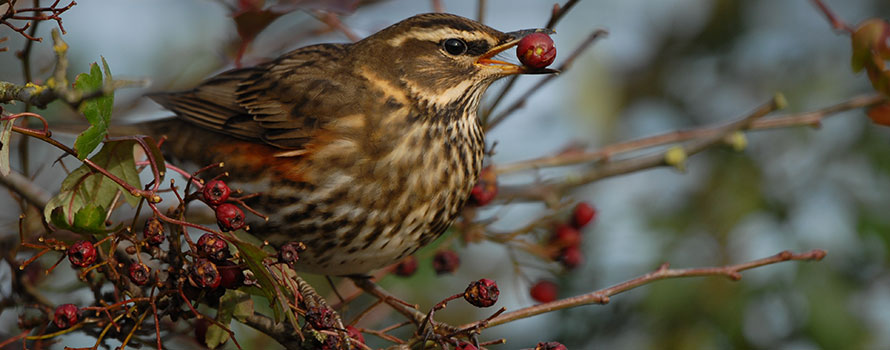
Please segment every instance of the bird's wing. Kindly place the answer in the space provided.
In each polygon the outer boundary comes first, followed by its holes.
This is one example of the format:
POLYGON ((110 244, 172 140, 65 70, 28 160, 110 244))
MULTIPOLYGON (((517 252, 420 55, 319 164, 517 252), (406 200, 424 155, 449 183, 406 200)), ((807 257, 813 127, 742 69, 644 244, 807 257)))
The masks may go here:
POLYGON ((231 70, 209 79, 194 89, 185 92, 152 94, 151 98, 183 119, 196 125, 243 139, 262 142, 284 149, 301 149, 316 131, 338 115, 348 101, 342 97, 349 90, 348 85, 330 78, 341 66, 339 61, 345 53, 345 45, 325 44, 301 48, 268 63, 255 67, 231 70))

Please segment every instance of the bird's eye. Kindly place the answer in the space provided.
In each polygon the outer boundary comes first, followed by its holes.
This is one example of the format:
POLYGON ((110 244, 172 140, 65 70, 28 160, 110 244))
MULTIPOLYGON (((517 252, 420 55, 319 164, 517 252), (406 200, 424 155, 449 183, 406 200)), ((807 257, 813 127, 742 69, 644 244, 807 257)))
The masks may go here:
POLYGON ((467 51, 467 44, 463 40, 459 39, 451 38, 446 40, 441 43, 443 47, 446 52, 452 55, 461 55, 467 51))

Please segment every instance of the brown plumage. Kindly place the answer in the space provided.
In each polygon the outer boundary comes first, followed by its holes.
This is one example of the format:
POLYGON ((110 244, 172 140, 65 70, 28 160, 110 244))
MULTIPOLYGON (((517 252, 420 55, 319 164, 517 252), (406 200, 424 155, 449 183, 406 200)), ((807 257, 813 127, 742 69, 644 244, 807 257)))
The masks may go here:
POLYGON ((324 44, 300 48, 265 64, 223 73, 186 92, 155 94, 150 97, 178 116, 143 125, 145 133, 169 136, 163 150, 174 159, 203 165, 224 161, 231 187, 262 194, 249 203, 271 219, 251 221, 252 233, 272 242, 303 241, 307 247, 296 266, 305 271, 333 275, 362 274, 405 257, 444 233, 467 198, 481 167, 484 147, 483 132, 476 115, 481 95, 494 80, 513 74, 553 72, 549 70, 534 70, 491 59, 494 55, 515 45, 521 37, 536 30, 503 33, 469 19, 447 14, 426 14, 411 17, 354 44, 324 44))

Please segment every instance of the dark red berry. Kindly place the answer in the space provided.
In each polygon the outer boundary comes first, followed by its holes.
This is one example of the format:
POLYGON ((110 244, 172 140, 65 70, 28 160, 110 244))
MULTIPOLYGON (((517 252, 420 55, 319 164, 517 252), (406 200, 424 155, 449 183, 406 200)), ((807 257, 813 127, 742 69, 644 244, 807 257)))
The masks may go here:
POLYGON ((408 277, 412 275, 416 272, 418 265, 417 259, 413 256, 408 256, 400 261, 394 268, 394 273, 399 276, 408 277))
POLYGON ((354 326, 348 325, 350 326, 346 326, 346 330, 349 337, 354 340, 360 343, 365 344, 365 340, 362 333, 356 328, 354 326))
POLYGON ((198 254, 214 261, 219 262, 227 259, 230 255, 228 244, 223 238, 211 233, 206 233, 201 236, 196 243, 198 254))
POLYGON ((68 247, 67 256, 72 265, 79 267, 87 267, 91 265, 96 261, 97 253, 93 244, 89 241, 77 241, 68 247))
POLYGON ((480 307, 490 307, 496 303, 499 295, 499 290, 496 283, 492 280, 483 278, 477 281, 472 282, 466 289, 463 296, 466 301, 475 306, 480 307))
POLYGON ((163 224, 158 218, 153 216, 146 221, 143 230, 143 235, 146 243, 150 245, 156 246, 161 244, 165 238, 165 229, 163 224))
POLYGON ((333 310, 323 307, 310 307, 305 316, 306 323, 315 330, 325 330, 335 328, 333 310))
POLYGON ((286 243, 279 248, 278 253, 278 261, 286 264, 290 266, 297 262, 299 258, 299 253, 307 249, 304 243, 300 242, 291 241, 286 243))
POLYGON ((55 310, 54 315, 53 322, 57 328, 62 329, 66 329, 72 326, 78 322, 78 316, 79 310, 77 306, 73 304, 64 304, 58 306, 55 310))
POLYGON ((235 205, 228 203, 223 203, 216 207, 216 217, 219 228, 224 232, 237 230, 243 228, 245 225, 245 216, 242 210, 235 205))
POLYGON ((474 345, 470 343, 466 342, 461 342, 457 345, 456 350, 477 350, 478 348, 474 345))
POLYGON ((524 65, 533 68, 538 69, 546 67, 552 63, 556 56, 556 50, 552 39, 547 34, 541 33, 533 33, 522 38, 518 44, 516 53, 520 61, 524 65))
POLYGON ((577 228, 581 228, 585 226, 595 219, 596 215, 596 209, 591 206, 586 202, 581 202, 576 205, 573 211, 572 220, 572 224, 577 228))
POLYGON ((128 270, 128 276, 131 281, 138 286, 142 286, 148 283, 151 275, 150 270, 145 264, 135 262, 130 264, 128 270))
POLYGON ((472 189, 470 199, 472 203, 478 206, 484 206, 491 202, 497 196, 497 176, 491 165, 482 169, 476 184, 472 189))
POLYGON ((581 235, 579 231, 575 228, 571 226, 567 225, 558 225, 553 235, 551 240, 551 244, 561 248, 567 247, 571 247, 580 245, 581 241, 581 235))
POLYGON ((566 346, 558 342, 542 342, 538 343, 534 350, 567 350, 566 346))
POLYGON ((454 251, 450 250, 442 250, 437 252, 434 256, 432 261, 433 267, 437 274, 453 273, 460 265, 460 259, 458 255, 454 251))
POLYGON ((227 185, 226 183, 220 180, 213 180, 203 186, 202 191, 202 195, 205 202, 213 206, 221 204, 225 202, 229 197, 231 193, 231 189, 227 185))
POLYGON ((194 261, 190 269, 190 273, 189 278, 192 284, 196 287, 209 289, 213 289, 219 286, 221 281, 221 277, 216 265, 208 259, 200 258, 194 261))
POLYGON ((243 285, 244 279, 243 268, 237 264, 227 260, 216 263, 217 269, 220 275, 220 282, 219 286, 228 289, 234 289, 243 285))
POLYGON ((551 281, 545 280, 541 280, 536 283, 531 287, 530 292, 531 297, 536 301, 543 303, 551 302, 557 299, 558 292, 558 288, 557 284, 551 281))
POLYGON ((571 246, 563 249, 561 252, 558 260, 562 263, 563 266, 570 270, 576 268, 582 264, 584 260, 583 254, 578 246, 571 246))

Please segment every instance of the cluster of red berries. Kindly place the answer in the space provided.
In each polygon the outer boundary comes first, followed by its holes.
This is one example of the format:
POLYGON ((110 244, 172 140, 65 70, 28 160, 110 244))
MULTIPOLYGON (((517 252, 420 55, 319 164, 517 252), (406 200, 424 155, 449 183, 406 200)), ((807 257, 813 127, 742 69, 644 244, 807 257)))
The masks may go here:
MULTIPOLYGON (((455 251, 448 249, 444 249, 436 252, 433 257, 432 262, 432 266, 437 275, 454 273, 460 265, 461 261, 459 256, 455 251)), ((418 267, 417 259, 413 256, 408 256, 394 266, 392 272, 401 277, 410 277, 415 273, 418 267)))
MULTIPOLYGON (((548 247, 554 251, 554 259, 558 261, 567 269, 573 269, 579 266, 583 261, 584 257, 580 247, 582 240, 580 229, 590 224, 596 218, 596 210, 592 206, 585 202, 579 202, 573 210, 572 214, 567 223, 559 224, 551 235, 548 241, 548 247)), ((538 302, 545 303, 553 301, 557 299, 559 288, 555 282, 548 280, 541 280, 532 285, 530 292, 531 297, 538 302)))
POLYGON ((243 268, 229 260, 230 254, 228 244, 223 238, 211 233, 208 233, 201 236, 196 243, 196 249, 199 256, 192 263, 189 269, 189 280, 191 285, 195 287, 210 289, 215 289, 219 287, 227 289, 239 288, 244 282, 243 268))
POLYGON ((582 238, 580 230, 594 220, 596 215, 596 210, 586 202, 579 202, 574 209, 568 223, 561 224, 557 225, 555 230, 549 239, 548 246, 556 252, 554 259, 558 261, 567 269, 575 269, 583 263, 584 257, 580 247, 582 238))
POLYGON ((231 203, 226 202, 229 198, 232 192, 226 183, 221 180, 213 180, 205 184, 202 190, 202 200, 215 210, 215 214, 219 228, 225 232, 237 230, 242 228, 246 225, 244 212, 237 206, 231 203))

